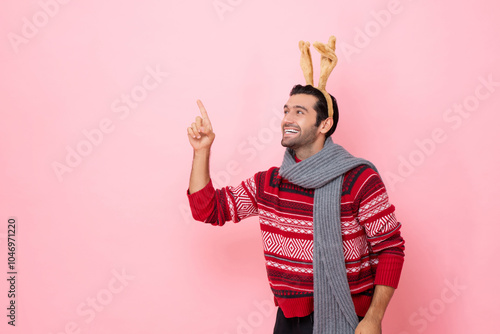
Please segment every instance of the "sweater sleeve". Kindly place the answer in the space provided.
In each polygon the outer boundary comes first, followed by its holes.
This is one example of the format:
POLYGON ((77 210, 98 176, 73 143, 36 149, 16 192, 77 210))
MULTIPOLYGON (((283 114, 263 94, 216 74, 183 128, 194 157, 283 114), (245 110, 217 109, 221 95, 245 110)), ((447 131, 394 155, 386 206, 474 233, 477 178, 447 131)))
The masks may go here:
POLYGON ((370 251, 378 256, 378 262, 374 285, 386 285, 397 289, 401 273, 404 260, 404 240, 401 235, 400 229, 401 225, 396 218, 395 213, 395 208, 389 201, 386 189, 378 173, 369 167, 364 172, 360 180, 363 184, 355 198, 355 206, 358 210, 357 214, 357 218, 360 224, 365 229, 370 251))
POLYGON ((231 220, 236 223, 247 217, 258 215, 258 210, 256 200, 256 185, 254 176, 244 181, 239 185, 235 187, 229 186, 218 189, 214 189, 211 179, 204 188, 192 194, 187 193, 192 213, 194 219, 200 221, 214 225, 221 226, 227 221, 231 220))

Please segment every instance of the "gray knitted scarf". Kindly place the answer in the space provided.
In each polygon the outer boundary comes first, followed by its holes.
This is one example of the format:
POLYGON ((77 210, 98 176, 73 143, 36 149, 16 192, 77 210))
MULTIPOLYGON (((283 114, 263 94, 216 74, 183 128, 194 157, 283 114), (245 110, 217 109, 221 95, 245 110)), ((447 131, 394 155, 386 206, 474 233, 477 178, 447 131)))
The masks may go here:
POLYGON ((359 165, 366 164, 376 170, 372 163, 366 160, 354 157, 341 146, 333 143, 332 139, 328 137, 321 151, 298 163, 295 161, 293 149, 287 148, 279 174, 290 182, 307 189, 315 189, 314 196, 313 221, 313 236, 314 304, 314 334, 353 334, 358 323, 347 279, 345 260, 343 252, 340 217, 340 203, 344 174, 359 165))

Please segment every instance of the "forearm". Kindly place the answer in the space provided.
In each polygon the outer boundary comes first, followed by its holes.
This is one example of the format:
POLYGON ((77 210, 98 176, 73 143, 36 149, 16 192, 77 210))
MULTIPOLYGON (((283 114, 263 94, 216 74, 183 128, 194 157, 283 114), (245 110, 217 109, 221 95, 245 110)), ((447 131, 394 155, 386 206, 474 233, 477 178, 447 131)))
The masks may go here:
POLYGON ((193 151, 193 160, 191 173, 190 177, 189 188, 189 193, 192 194, 202 189, 209 183, 210 179, 209 162, 210 152, 210 148, 206 149, 196 150, 193 151))
POLYGON ((395 290, 395 288, 389 286, 381 285, 376 285, 372 301, 368 310, 364 318, 372 319, 378 321, 382 321, 382 319, 395 290))

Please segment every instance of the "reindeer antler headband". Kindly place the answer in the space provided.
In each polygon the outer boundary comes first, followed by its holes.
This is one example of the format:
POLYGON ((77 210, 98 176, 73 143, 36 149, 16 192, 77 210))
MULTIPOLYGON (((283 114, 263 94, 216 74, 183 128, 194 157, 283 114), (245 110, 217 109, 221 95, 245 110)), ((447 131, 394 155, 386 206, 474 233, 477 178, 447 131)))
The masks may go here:
MULTIPOLYGON (((331 36, 327 44, 325 44, 318 42, 314 42, 313 45, 317 51, 321 54, 320 69, 320 75, 318 85, 316 88, 320 90, 324 95, 327 102, 329 118, 333 116, 333 103, 330 95, 326 90, 326 84, 329 77, 338 60, 335 54, 335 46, 336 40, 335 36, 331 36)), ((314 86, 313 73, 313 68, 310 50, 310 42, 299 41, 299 48, 301 51, 301 55, 300 64, 307 84, 313 86, 314 86)))

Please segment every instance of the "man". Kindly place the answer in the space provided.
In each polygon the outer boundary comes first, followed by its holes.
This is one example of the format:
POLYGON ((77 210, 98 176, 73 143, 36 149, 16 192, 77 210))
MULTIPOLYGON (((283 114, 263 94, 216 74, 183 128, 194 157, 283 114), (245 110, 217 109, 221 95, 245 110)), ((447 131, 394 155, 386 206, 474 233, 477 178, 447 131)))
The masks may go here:
POLYGON ((400 223, 395 219, 394 208, 388 201, 386 190, 374 166, 369 162, 352 156, 340 146, 333 143, 330 136, 335 131, 338 121, 337 101, 330 95, 333 106, 333 115, 329 116, 326 95, 312 85, 296 85, 284 107, 281 144, 287 148, 282 166, 259 172, 236 187, 225 187, 215 191, 210 180, 209 165, 210 149, 215 137, 207 112, 201 102, 197 102, 201 113, 187 130, 194 153, 188 195, 194 219, 221 226, 227 221, 238 222, 246 217, 258 215, 262 234, 267 274, 278 310, 274 333, 335 333, 380 334, 382 319, 399 280, 404 258, 404 241, 400 234, 400 223))

